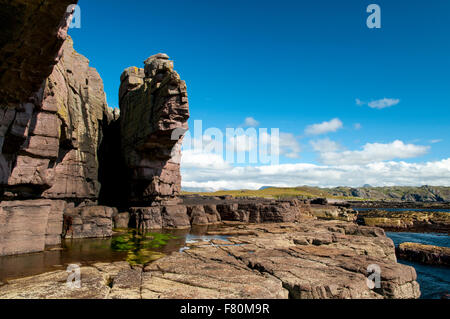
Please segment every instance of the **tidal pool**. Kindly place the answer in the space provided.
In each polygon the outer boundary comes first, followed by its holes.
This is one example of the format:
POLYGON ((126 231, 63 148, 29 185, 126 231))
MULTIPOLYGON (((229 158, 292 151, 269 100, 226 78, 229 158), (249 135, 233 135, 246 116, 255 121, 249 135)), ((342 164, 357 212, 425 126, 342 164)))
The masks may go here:
POLYGON ((13 256, 6 256, 0 257, 0 281, 30 276, 56 270, 66 269, 69 264, 88 265, 101 262, 128 261, 132 265, 149 263, 173 252, 189 249, 186 244, 197 241, 209 241, 215 239, 226 240, 226 236, 215 236, 207 235, 207 231, 216 230, 217 226, 199 226, 184 230, 165 230, 141 233, 133 229, 117 230, 112 238, 100 239, 64 239, 61 245, 49 247, 43 252, 13 256))

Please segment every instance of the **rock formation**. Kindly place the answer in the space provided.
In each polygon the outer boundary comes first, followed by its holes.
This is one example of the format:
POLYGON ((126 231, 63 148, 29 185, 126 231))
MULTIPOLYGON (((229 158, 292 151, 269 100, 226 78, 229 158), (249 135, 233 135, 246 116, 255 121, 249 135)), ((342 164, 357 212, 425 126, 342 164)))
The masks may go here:
POLYGON ((74 51, 72 40, 66 36, 73 11, 68 12, 68 5, 74 1, 14 1, 2 5, 2 17, 8 17, 10 23, 4 31, 0 51, 2 58, 0 78, 2 84, 0 112, 0 218, 2 222, 0 228, 0 255, 42 251, 46 245, 58 244, 61 239, 64 209, 71 207, 96 204, 100 188, 98 180, 98 151, 102 136, 102 128, 112 117, 107 106, 101 78, 94 68, 89 67, 89 61, 74 51))
POLYGON ((345 210, 322 205, 315 207, 307 201, 187 197, 180 196, 181 186, 180 166, 181 146, 189 115, 186 84, 174 70, 168 56, 161 53, 146 59, 144 68, 131 67, 122 72, 119 94, 120 112, 107 106, 101 78, 86 58, 74 51, 72 41, 66 34, 71 15, 66 9, 66 1, 13 0, 1 6, 1 15, 8 24, 0 39, 0 83, 0 256, 41 251, 48 245, 58 245, 63 235, 67 238, 110 237, 114 226, 120 228, 133 227, 145 230, 157 228, 187 228, 193 225, 209 225, 228 221, 246 224, 229 228, 223 227, 210 234, 229 236, 232 244, 200 246, 133 268, 125 263, 99 264, 83 267, 83 288, 77 291, 69 290, 65 284, 67 271, 58 271, 8 282, 0 287, 0 297, 135 298, 218 298, 417 298, 420 294, 414 269, 396 263, 393 243, 384 234, 383 230, 340 221, 319 221, 314 217, 351 220, 352 216, 345 210), (376 290, 370 290, 366 283, 366 269, 369 264, 378 264, 382 270, 382 286, 376 290))
POLYGON ((412 261, 419 262, 425 264, 437 265, 450 266, 450 247, 442 247, 430 245, 419 244, 417 243, 406 242, 400 244, 396 249, 396 251, 398 258, 412 261))
POLYGON ((146 59, 144 69, 133 67, 126 69, 121 76, 121 84, 119 93, 120 113, 121 150, 129 173, 128 180, 130 188, 129 201, 133 203, 143 203, 147 205, 153 202, 163 202, 172 201, 181 192, 181 177, 180 173, 181 145, 182 138, 188 127, 187 123, 189 112, 186 84, 173 69, 173 63, 166 54, 158 54, 146 59))
POLYGON ((21 104, 28 101, 30 97, 42 87, 42 82, 53 72, 53 67, 58 61, 61 56, 61 47, 66 37, 70 19, 73 12, 67 12, 68 6, 72 4, 76 4, 79 0, 61 0, 57 1, 51 0, 22 0, 18 1, 0 0, 1 23, 0 44, 0 107, 16 108, 21 104))
POLYGON ((408 231, 429 232, 450 233, 450 214, 446 212, 428 211, 430 212, 410 211, 387 211, 375 209, 376 210, 362 211, 358 212, 357 217, 357 222, 363 225, 380 227, 386 230, 393 231, 408 231))

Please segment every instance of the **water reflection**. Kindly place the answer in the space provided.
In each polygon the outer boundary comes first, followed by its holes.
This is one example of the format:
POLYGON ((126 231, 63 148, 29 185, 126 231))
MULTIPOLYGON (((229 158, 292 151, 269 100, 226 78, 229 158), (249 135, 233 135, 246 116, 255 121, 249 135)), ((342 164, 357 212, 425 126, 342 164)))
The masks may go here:
MULTIPOLYGON (((209 231, 217 229, 217 227, 211 226, 197 226, 190 229, 180 230, 165 230, 148 234, 142 238, 130 238, 132 242, 138 239, 134 246, 117 249, 117 239, 124 235, 124 231, 116 233, 112 238, 100 239, 69 239, 64 241, 60 246, 47 249, 44 252, 14 256, 6 256, 0 257, 0 281, 40 274, 46 272, 56 270, 66 269, 67 265, 72 263, 76 264, 87 265, 100 262, 108 262, 128 260, 135 263, 139 263, 153 260, 157 256, 166 255, 176 251, 186 249, 186 243, 191 241, 202 240, 220 239, 224 240, 224 236, 206 236, 205 234, 209 231), (130 255, 130 251, 134 252, 134 257, 130 255), (156 242, 151 242, 156 238, 156 242)), ((126 231, 127 236, 130 234, 126 231)))

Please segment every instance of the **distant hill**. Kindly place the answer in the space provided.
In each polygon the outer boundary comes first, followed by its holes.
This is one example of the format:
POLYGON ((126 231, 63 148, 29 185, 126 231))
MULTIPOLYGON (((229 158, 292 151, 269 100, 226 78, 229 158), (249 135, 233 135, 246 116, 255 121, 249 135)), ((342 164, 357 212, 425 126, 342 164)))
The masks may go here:
POLYGON ((324 197, 334 199, 357 200, 396 201, 423 202, 450 202, 450 187, 432 186, 410 187, 405 186, 383 187, 374 187, 368 186, 355 188, 350 187, 323 188, 304 186, 284 188, 266 186, 256 190, 228 190, 213 192, 185 192, 183 193, 198 194, 216 196, 231 195, 237 197, 258 197, 275 198, 292 197, 311 198, 324 197))
POLYGON ((450 187, 434 186, 408 187, 404 186, 395 186, 391 187, 363 187, 359 188, 343 187, 324 189, 328 193, 333 196, 342 196, 346 197, 348 196, 374 200, 395 201, 429 202, 450 202, 450 187))

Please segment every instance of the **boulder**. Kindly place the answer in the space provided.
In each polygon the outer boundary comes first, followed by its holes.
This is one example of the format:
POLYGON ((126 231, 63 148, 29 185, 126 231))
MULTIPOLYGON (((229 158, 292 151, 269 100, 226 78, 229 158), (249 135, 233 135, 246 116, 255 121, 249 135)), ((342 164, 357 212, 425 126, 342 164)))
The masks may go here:
POLYGON ((130 208, 131 218, 131 226, 143 230, 169 228, 189 228, 191 226, 186 206, 180 205, 169 205, 165 206, 136 207, 130 208))
POLYGON ((68 238, 99 238, 112 236, 113 220, 113 215, 117 214, 117 210, 114 208, 103 206, 85 206, 83 207, 69 208, 65 210, 64 214, 63 237, 68 238))
POLYGON ((130 219, 130 213, 126 212, 119 212, 121 213, 114 214, 113 219, 114 224, 114 228, 127 228, 129 227, 130 219))
POLYGON ((46 245, 56 245, 61 243, 61 238, 63 219, 63 211, 66 205, 65 201, 51 200, 27 200, 25 201, 4 201, 0 203, 0 256, 19 254, 43 251, 46 245))

